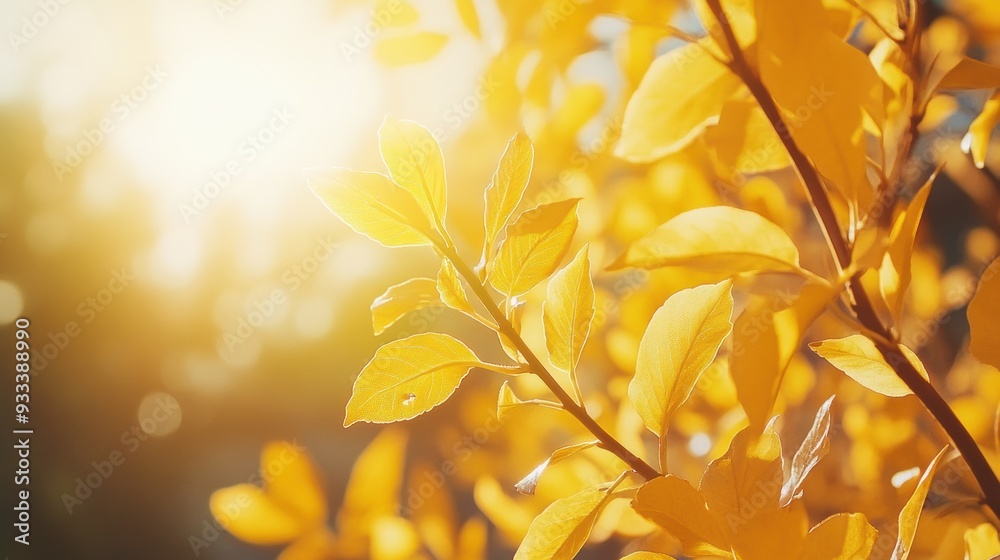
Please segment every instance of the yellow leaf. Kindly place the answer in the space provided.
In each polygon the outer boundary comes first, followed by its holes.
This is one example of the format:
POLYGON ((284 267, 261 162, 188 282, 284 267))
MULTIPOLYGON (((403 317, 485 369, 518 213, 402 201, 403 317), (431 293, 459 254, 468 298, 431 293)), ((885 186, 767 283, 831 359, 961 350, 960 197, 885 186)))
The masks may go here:
MULTIPOLYGON (((873 391, 889 397, 902 397, 912 393, 908 386, 899 378, 873 342, 864 335, 858 334, 840 339, 833 339, 811 343, 810 348, 819 355, 860 384, 873 391)), ((920 375, 929 381, 929 376, 918 357, 908 348, 901 346, 903 353, 920 375)))
POLYGON ((555 367, 569 373, 572 380, 576 384, 576 368, 590 333, 591 325, 595 312, 595 293, 590 271, 590 262, 588 254, 588 246, 585 245, 568 265, 554 276, 547 286, 547 296, 543 306, 543 321, 546 344, 550 361, 555 367))
MULTIPOLYGON (((754 0, 720 0, 720 4, 734 33, 738 43, 751 63, 755 58, 755 44, 757 29, 754 13, 754 0)), ((731 59, 730 49, 722 28, 705 0, 695 0, 692 5, 706 31, 714 39, 713 52, 718 52, 722 58, 731 59)))
POLYGON ((571 445, 560 448, 553 452, 545 461, 540 464, 530 473, 516 484, 515 488, 519 493, 527 495, 534 495, 540 477, 545 470, 551 465, 556 463, 578 452, 598 445, 600 441, 591 441, 571 445))
POLYGON ((852 514, 840 513, 827 518, 811 530, 806 539, 806 549, 801 557, 802 560, 845 560, 868 559, 879 533, 869 523, 866 517, 859 513, 852 514))
POLYGON ((510 297, 524 294, 555 271, 568 249, 578 225, 577 206, 580 199, 571 199, 542 205, 522 213, 518 219, 506 229, 506 237, 500 246, 490 281, 494 288, 510 297))
POLYGON ((447 193, 444 160, 438 141, 430 131, 415 122, 395 119, 387 114, 379 130, 379 147, 382 158, 393 180, 401 187, 410 193, 434 225, 443 230, 447 209, 447 193))
POLYGON ((420 18, 420 14, 412 4, 405 0, 378 0, 373 13, 384 18, 380 21, 385 21, 385 27, 404 27, 412 25, 418 22, 420 18))
POLYGON ((450 336, 438 333, 423 333, 389 343, 381 347, 361 372, 354 385, 352 395, 347 405, 345 427, 359 421, 374 423, 386 423, 411 419, 441 404, 451 396, 470 369, 482 364, 467 346, 450 336))
POLYGON ((642 551, 644 552, 638 552, 632 553, 622 558, 622 560, 676 560, 675 558, 666 554, 642 551))
POLYGON ((991 560, 1000 555, 1000 541, 997 530, 991 523, 982 523, 974 528, 968 529, 965 533, 964 538, 966 545, 966 560, 991 560))
POLYGON ((414 526, 409 520, 393 516, 384 516, 374 520, 371 529, 371 545, 370 556, 371 560, 412 560, 421 548, 419 536, 414 526))
POLYGON ((276 560, 315 560, 319 558, 333 558, 339 548, 335 535, 324 528, 312 532, 296 540, 282 551, 276 560))
POLYGON ((935 172, 914 197, 907 208, 897 218, 890 235, 888 251, 884 254, 879 272, 881 292, 894 318, 899 319, 903 302, 911 279, 911 258, 918 228, 933 183, 937 173, 935 172))
POLYGON ((322 527, 327 517, 325 494, 312 461, 302 448, 291 442, 271 442, 265 446, 261 456, 261 473, 268 473, 265 490, 251 484, 241 484, 215 491, 210 498, 210 509, 219 523, 235 536, 249 543, 264 545, 287 543, 322 527))
POLYGON ((473 0, 456 0, 456 5, 458 13, 462 22, 472 35, 478 39, 482 39, 480 22, 475 5, 473 0))
POLYGON ((441 468, 424 462, 418 462, 410 471, 408 478, 408 490, 404 504, 407 509, 407 517, 411 519, 423 543, 433 554, 434 558, 453 558, 456 536, 456 521, 452 495, 447 484, 438 485, 438 481, 444 481, 445 473, 441 468))
POLYGON ((677 48, 657 58, 652 64, 628 103, 625 111, 620 142, 616 149, 617 155, 636 162, 648 162, 678 151, 695 139, 708 125, 716 122, 724 104, 741 86, 740 80, 710 54, 703 41, 677 48))
POLYGON ((426 31, 421 31, 410 34, 385 38, 376 43, 374 52, 375 58, 379 63, 388 67, 398 67, 422 63, 431 59, 439 53, 448 41, 449 37, 442 33, 426 31))
POLYGON ((374 300, 371 307, 373 329, 376 336, 381 334, 388 328, 408 313, 440 303, 436 281, 426 278, 415 278, 391 287, 384 293, 374 300))
POLYGON ((717 124, 706 129, 705 142, 713 151, 718 161, 737 178, 785 168, 790 165, 788 154, 769 120, 753 99, 730 99, 723 107, 717 124))
POLYGON ((750 271, 791 270, 798 269, 798 250, 784 230, 756 213, 727 206, 716 206, 687 211, 670 220, 634 243, 608 269, 612 270, 628 267, 656 268, 667 266, 686 266, 735 274, 750 271))
POLYGON ((381 174, 358 172, 347 169, 327 167, 306 170, 309 186, 324 205, 355 231, 389 247, 429 245, 431 241, 428 237, 430 227, 418 204, 409 193, 395 185, 389 178, 381 174))
POLYGON ((769 420, 786 370, 799 347, 806 330, 837 296, 837 291, 829 285, 808 282, 797 294, 787 289, 780 289, 768 296, 751 296, 746 308, 735 321, 732 348, 730 355, 730 369, 740 402, 752 427, 760 431, 769 420))
POLYGON ((699 377, 714 360, 719 349, 732 328, 731 318, 733 309, 732 285, 728 280, 714 285, 705 285, 680 291, 670 297, 654 314, 640 342, 635 375, 628 387, 629 399, 649 430, 661 438, 666 434, 673 414, 689 397, 699 377))
POLYGON ((611 492, 594 487, 554 502, 535 518, 514 556, 514 560, 533 560, 543 558, 554 560, 570 560, 583 548, 600 513, 610 498, 611 492))
POLYGON ((380 432, 356 459, 346 487, 343 503, 338 515, 337 524, 339 529, 338 550, 345 558, 367 557, 371 529, 376 519, 395 515, 398 508, 407 440, 406 433, 393 427, 380 432))
POLYGON ((933 477, 942 458, 949 449, 947 446, 936 455, 922 475, 913 493, 900 512, 898 519, 898 535, 896 544, 890 560, 906 560, 911 549, 924 503, 930 489, 933 477))
POLYGON ((490 255, 490 249, 500 232, 505 226, 520 202, 530 179, 533 162, 533 148, 529 139, 524 134, 517 134, 509 141, 491 181, 485 192, 485 234, 482 264, 487 261, 490 255))
POLYGON ((831 424, 830 408, 835 397, 832 396, 822 404, 817 412, 812 426, 793 458, 788 478, 782 487, 781 500, 781 505, 786 507, 793 499, 801 497, 802 492, 801 487, 809 473, 828 452, 830 447, 829 440, 829 435, 831 424))
POLYGON ((970 350, 975 357, 982 362, 1000 369, 1000 331, 996 326, 997 317, 1000 317, 1000 277, 997 273, 1000 269, 1000 258, 989 266, 981 278, 975 294, 969 304, 967 314, 970 327, 970 350))
POLYGON ((308 531, 308 527, 304 520, 298 517, 295 511, 274 500, 263 490, 251 484, 240 484, 214 491, 210 498, 210 508, 217 521, 236 537, 251 544, 264 545, 284 544, 292 541, 308 531))
POLYGON ((451 261, 443 258, 442 265, 437 276, 436 289, 441 301, 449 307, 472 316, 476 315, 469 300, 465 290, 451 261))
POLYGON ((942 90, 994 89, 1000 88, 1000 68, 990 65, 968 57, 960 57, 943 77, 939 83, 937 89, 942 90))
POLYGON ((660 526, 680 541, 685 554, 692 556, 728 556, 730 547, 724 534, 709 511, 704 498, 690 483, 673 475, 668 475, 650 481, 640 488, 632 504, 634 509, 640 514, 660 526))
POLYGON ((866 150, 863 129, 863 107, 880 107, 882 99, 882 83, 867 56, 828 29, 822 4, 819 0, 773 0, 755 3, 757 17, 759 65, 761 78, 782 110, 789 130, 798 145, 814 162, 820 174, 828 178, 847 199, 858 203, 861 210, 866 210, 875 197, 866 177, 866 150))
POLYGON ((961 142, 961 147, 964 152, 972 155, 975 166, 981 169, 985 168, 986 153, 993 131, 1000 119, 1000 93, 995 93, 986 103, 982 111, 970 125, 969 130, 961 142))
POLYGON ((504 381, 498 393, 497 412, 497 418, 502 422, 508 415, 512 409, 524 403, 520 398, 516 396, 510 386, 508 381, 504 381))
POLYGON ((478 517, 472 517, 461 528, 458 539, 457 554, 453 557, 457 560, 485 560, 488 537, 488 528, 482 518, 478 517))

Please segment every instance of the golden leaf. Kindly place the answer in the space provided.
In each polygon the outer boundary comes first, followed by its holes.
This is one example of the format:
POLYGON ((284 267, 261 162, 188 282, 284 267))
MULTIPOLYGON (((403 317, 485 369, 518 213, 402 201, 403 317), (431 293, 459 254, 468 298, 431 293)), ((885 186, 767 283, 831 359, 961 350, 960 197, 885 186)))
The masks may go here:
MULTIPOLYGON (((833 339, 811 343, 810 348, 819 355, 860 384, 873 391, 889 397, 902 397, 912 393, 908 386, 896 375, 894 370, 885 359, 872 340, 860 333, 841 339, 833 339)), ((930 378, 919 358, 908 348, 900 346, 907 359, 925 380, 930 378)))
POLYGON ((437 276, 436 289, 441 301, 450 308, 460 311, 470 316, 474 316, 475 312, 469 300, 464 287, 459 278, 454 265, 447 259, 442 259, 442 265, 437 276))
POLYGON ((996 329, 997 319, 1000 315, 1000 277, 997 273, 1000 269, 1000 258, 990 265, 980 279, 976 292, 968 306, 967 313, 971 333, 970 350, 975 357, 984 363, 1000 368, 1000 330, 996 329))
POLYGON ((845 560, 868 559, 878 536, 878 531, 870 525, 866 517, 859 513, 841 513, 830 516, 811 530, 806 539, 806 548, 800 559, 805 560, 845 560))
POLYGON ((508 143, 495 172, 492 181, 485 191, 485 234, 483 254, 483 265, 490 256, 490 249, 500 232, 506 225, 511 216, 521 201, 530 178, 533 162, 533 148, 529 139, 524 134, 517 134, 508 143))
POLYGON ((456 0, 456 7, 461 20, 464 25, 475 38, 482 39, 480 22, 475 5, 473 0, 456 0))
POLYGON ((516 484, 515 488, 519 493, 527 495, 534 495, 539 479, 542 474, 549 466, 558 462, 578 452, 598 445, 601 442, 595 441, 584 442, 565 446, 556 450, 545 461, 538 465, 535 469, 516 484))
POLYGON ((705 142, 713 151, 717 160, 738 178, 749 175, 786 168, 790 165, 790 159, 771 123, 757 103, 751 99, 730 99, 723 107, 717 124, 708 127, 705 133, 705 142))
POLYGON ((367 557, 372 526, 376 519, 394 516, 398 509, 407 441, 407 434, 398 428, 389 428, 381 431, 359 455, 352 468, 337 521, 339 531, 338 552, 346 558, 367 557))
POLYGON ((562 499, 556 500, 532 521, 527 534, 514 554, 514 560, 534 560, 540 558, 555 560, 570 560, 583 548, 600 513, 609 500, 612 492, 593 487, 562 499))
POLYGON ((942 458, 949 449, 947 446, 936 455, 922 475, 913 493, 900 512, 898 519, 898 535, 895 547, 892 553, 891 560, 906 560, 911 549, 925 500, 929 492, 932 480, 942 458))
POLYGON ((514 223, 507 227, 506 237, 499 248, 490 282, 500 292, 510 297, 522 295, 553 273, 568 250, 578 224, 577 207, 580 199, 571 199, 542 205, 524 212, 514 223))
POLYGON ((983 109, 970 125, 968 133, 963 138, 961 145, 963 152, 971 155, 976 166, 981 169, 985 168, 986 160, 986 152, 992 135, 992 131, 1000 120, 1000 93, 995 93, 986 103, 983 109))
POLYGON ((590 271, 590 262, 588 254, 588 246, 585 245, 568 265, 553 277, 547 287, 547 296, 543 306, 543 320, 545 339, 550 361, 556 368, 568 372, 572 380, 576 383, 576 369, 589 335, 595 312, 595 293, 590 271))
POLYGON ((649 323, 640 343, 635 375, 628 387, 629 399, 649 430, 661 438, 666 434, 672 416, 689 397, 699 377, 715 358, 719 349, 732 328, 731 318, 733 309, 732 286, 728 280, 714 285, 706 285, 680 291, 673 295, 657 310, 649 323))
POLYGON ((415 278, 391 287, 384 293, 374 300, 371 307, 373 329, 376 336, 381 334, 388 328, 408 313, 440 303, 436 281, 426 278, 415 278))
POLYGON ((616 150, 617 155, 636 162, 648 162, 678 151, 687 145, 709 125, 717 121, 724 104, 741 86, 740 80, 710 54, 703 41, 677 48, 657 58, 652 64, 628 103, 625 111, 620 142, 616 150))
POLYGON ((942 90, 994 89, 1000 88, 1000 68, 990 65, 968 57, 962 57, 953 62, 953 66, 946 72, 938 84, 937 89, 942 90))
POLYGON ((828 452, 830 447, 829 436, 832 421, 830 411, 835 396, 832 396, 821 405, 816 414, 813 424, 793 458, 788 478, 783 485, 781 495, 781 505, 786 506, 794 499, 801 497, 802 492, 801 487, 809 473, 828 452))
POLYGON ((424 333, 388 343, 377 350, 375 355, 360 373, 354 385, 352 395, 347 405, 345 427, 359 421, 375 423, 389 423, 413 418, 441 404, 451 396, 470 369, 482 364, 467 346, 450 336, 438 333, 424 333))
POLYGON ((410 193, 433 224, 443 230, 447 209, 447 193, 444 161, 438 141, 431 132, 424 127, 412 121, 399 120, 387 115, 379 130, 379 151, 391 177, 398 185, 410 193))
POLYGON ((903 302, 911 279, 911 260, 918 227, 935 178, 937 174, 936 171, 914 197, 907 208, 897 218, 890 235, 889 247, 882 260, 882 264, 879 270, 880 290, 894 318, 899 319, 903 302))
POLYGON ((449 38, 446 34, 428 31, 419 31, 411 34, 389 37, 376 42, 374 50, 375 58, 379 63, 388 67, 397 67, 418 64, 428 61, 437 55, 447 43, 449 38))
POLYGON ((310 169, 306 171, 309 186, 324 205, 353 230, 389 247, 430 245, 430 225, 411 194, 395 185, 388 177, 381 174, 358 172, 347 169, 328 167, 310 169))
POLYGON ((709 511, 704 498, 690 483, 672 474, 649 481, 639 489, 633 502, 633 508, 640 514, 660 526, 680 541, 685 554, 692 556, 729 556, 729 545, 724 534, 709 511))
POLYGON ((1000 541, 997 530, 991 523, 982 523, 974 528, 968 529, 965 533, 964 538, 966 545, 966 560, 991 560, 1000 555, 1000 541))
POLYGON ((610 266, 609 271, 626 267, 657 268, 667 266, 686 266, 735 274, 748 271, 793 270, 798 269, 798 250, 785 231, 756 213, 727 206, 716 206, 687 211, 670 220, 634 243, 610 266))

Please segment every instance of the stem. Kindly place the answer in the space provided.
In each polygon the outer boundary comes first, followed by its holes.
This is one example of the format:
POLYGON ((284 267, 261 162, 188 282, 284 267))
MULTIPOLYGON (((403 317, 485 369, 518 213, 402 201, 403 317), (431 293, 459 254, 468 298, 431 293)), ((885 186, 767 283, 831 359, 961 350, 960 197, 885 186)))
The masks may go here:
MULTIPOLYGON (((880 335, 883 340, 874 339, 876 346, 900 378, 913 392, 944 430, 965 460, 985 495, 985 503, 995 514, 1000 515, 1000 480, 992 469, 975 440, 958 418, 947 402, 928 381, 923 378, 901 352, 899 343, 878 316, 860 281, 860 276, 855 274, 848 286, 854 300, 853 309, 862 325, 880 335)), ((798 147, 782 119, 776 103, 763 83, 747 62, 739 46, 729 21, 718 0, 706 0, 722 30, 733 57, 729 67, 745 84, 759 104, 778 134, 806 188, 807 197, 824 233, 839 271, 850 267, 851 251, 842 233, 831 204, 825 192, 819 175, 806 156, 798 147)), ((910 122, 919 123, 919 117, 910 122)), ((912 142, 907 142, 907 151, 912 142)))
POLYGON ((437 247, 455 266, 460 275, 464 278, 490 315, 498 325, 498 332, 512 342, 525 359, 531 372, 538 376, 558 399, 565 410, 575 417, 578 421, 600 441, 601 447, 613 453, 647 481, 662 476, 658 471, 630 451, 595 421, 588 413, 582 405, 578 404, 562 387, 533 352, 494 301, 484 284, 480 281, 478 276, 460 257, 450 243, 444 242, 437 247))

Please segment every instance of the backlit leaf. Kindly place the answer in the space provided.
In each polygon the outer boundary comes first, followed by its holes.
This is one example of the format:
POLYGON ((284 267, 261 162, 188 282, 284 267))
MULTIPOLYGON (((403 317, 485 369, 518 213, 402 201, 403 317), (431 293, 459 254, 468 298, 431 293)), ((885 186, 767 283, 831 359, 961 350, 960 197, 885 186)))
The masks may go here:
POLYGON ((431 306, 440 302, 437 284, 434 280, 426 278, 415 278, 391 287, 384 293, 374 300, 371 307, 373 329, 375 335, 380 335, 389 327, 410 312, 431 306))
POLYGON ((485 191, 485 235, 483 255, 484 261, 488 258, 490 248, 520 203, 529 181, 533 163, 533 148, 529 139, 524 134, 517 134, 508 143, 495 172, 491 183, 485 191))
POLYGON ((687 211, 670 220, 634 243, 608 269, 612 270, 628 267, 655 268, 667 266, 686 266, 735 274, 741 272, 796 269, 798 265, 798 250, 784 230, 756 213, 727 206, 717 206, 687 211))
POLYGON ((600 513, 610 498, 610 492, 606 492, 595 486, 568 497, 557 500, 550 505, 532 521, 527 534, 514 555, 514 560, 533 560, 543 558, 555 560, 570 560, 583 548, 600 513))
POLYGON ((693 556, 728 556, 729 547, 724 534, 709 511, 704 498, 690 483, 673 475, 669 475, 651 480, 641 487, 632 503, 633 507, 638 513, 657 524, 680 541, 685 554, 693 556))
POLYGON ((789 504, 792 499, 801 497, 802 492, 801 488, 806 478, 811 471, 828 452, 830 448, 829 438, 831 423, 830 409, 835 397, 831 396, 820 407, 816 414, 813 425, 795 454, 791 464, 789 476, 782 487, 781 502, 783 506, 789 504))
POLYGON ((956 61, 940 81, 937 89, 942 90, 994 89, 1000 88, 1000 68, 968 57, 962 57, 956 61))
POLYGON ((936 455, 922 475, 913 493, 900 512, 898 519, 898 535, 896 544, 890 560, 906 560, 911 550, 922 510, 931 486, 932 480, 942 458, 949 448, 945 447, 936 455))
POLYGON ((389 423, 413 418, 439 405, 450 397, 470 369, 481 363, 473 352, 460 341, 441 333, 424 333, 388 343, 380 348, 355 381, 351 398, 348 403, 345 427, 359 421, 375 423, 389 423))
POLYGON ((993 262, 986 270, 980 279, 976 292, 968 306, 967 314, 971 332, 970 350, 975 357, 984 363, 1000 368, 1000 332, 997 328, 997 319, 1000 315, 1000 259, 993 262))
POLYGON ((490 282, 500 292, 510 297, 522 295, 553 273, 568 250, 578 224, 577 207, 580 199, 570 199, 563 201, 541 205, 525 212, 506 229, 506 237, 499 248, 490 282))
POLYGON ((649 323, 640 343, 635 375, 628 387, 629 399, 648 429, 661 438, 666 434, 672 416, 689 397, 699 377, 714 360, 719 349, 732 328, 733 301, 730 281, 712 285, 705 285, 680 291, 673 295, 657 310, 649 323))
POLYGON ((428 61, 437 55, 447 43, 449 38, 446 34, 428 31, 421 31, 410 34, 388 37, 380 40, 375 44, 374 51, 375 59, 380 63, 389 67, 398 67, 422 63, 428 61))
POLYGON ((657 58, 650 67, 627 105, 622 126, 622 135, 615 153, 632 161, 641 162, 651 161, 679 151, 700 134, 706 126, 717 121, 724 104, 741 86, 741 80, 711 56, 703 41, 677 48, 657 58))
POLYGON ((730 99, 722 108, 718 123, 707 128, 705 135, 705 142, 713 151, 718 161, 738 178, 749 175, 786 168, 791 164, 787 153, 772 125, 757 103, 751 99, 730 99))
POLYGON ((880 288, 890 310, 895 318, 899 318, 903 301, 911 279, 911 260, 918 227, 936 175, 935 172, 914 197, 907 208, 897 218, 891 232, 888 250, 883 257, 883 261, 880 270, 880 288))
POLYGON ((440 228, 445 222, 447 207, 446 182, 444 161, 438 141, 431 132, 424 127, 412 121, 399 120, 387 115, 379 130, 379 148, 381 156, 393 180, 401 187, 410 193, 433 224, 440 228))
POLYGON ((454 265, 447 259, 443 259, 442 264, 437 277, 436 288, 441 301, 449 307, 467 314, 471 316, 475 313, 459 277, 454 265))
POLYGON ((965 533, 964 538, 966 546, 966 560, 991 560, 1000 555, 1000 541, 996 527, 989 523, 982 523, 974 528, 968 529, 965 533))
POLYGON ((338 535, 337 550, 343 557, 363 557, 368 554, 369 534, 375 520, 396 514, 398 509, 407 440, 406 433, 396 428, 389 428, 381 431, 356 459, 348 481, 342 505, 337 518, 338 535))
POLYGON ((599 444, 599 441, 591 441, 571 445, 560 448, 553 452, 545 461, 540 464, 530 473, 515 485, 516 490, 522 494, 533 495, 541 475, 549 466, 558 462, 570 456, 579 451, 593 447, 599 444))
POLYGON ((986 162, 986 152, 989 145, 993 130, 1000 121, 1000 93, 995 93, 986 103, 983 109, 970 125, 968 132, 962 141, 961 146, 964 152, 971 155, 976 166, 981 169, 985 168, 986 162))
POLYGON ((412 196, 381 174, 358 172, 347 169, 329 167, 306 170, 309 187, 328 209, 355 231, 389 247, 429 245, 431 241, 427 236, 430 229, 429 223, 412 196))
POLYGON ((555 367, 568 372, 575 382, 576 368, 589 335, 595 312, 595 293, 590 271, 590 262, 588 254, 588 246, 584 246, 569 264, 552 278, 547 287, 547 296, 543 306, 543 319, 545 338, 550 361, 555 367))
MULTIPOLYGON (((879 351, 873 341, 864 335, 857 334, 841 339, 833 339, 811 343, 810 348, 837 368, 868 389, 889 397, 902 397, 912 393, 908 386, 896 375, 894 370, 879 351)), ((908 348, 901 346, 903 353, 916 370, 926 379, 930 378, 918 357, 908 348)))
POLYGON ((806 548, 801 560, 845 560, 868 559, 878 537, 878 531, 870 525, 866 517, 859 513, 849 514, 845 512, 828 517, 809 532, 806 541, 806 548))

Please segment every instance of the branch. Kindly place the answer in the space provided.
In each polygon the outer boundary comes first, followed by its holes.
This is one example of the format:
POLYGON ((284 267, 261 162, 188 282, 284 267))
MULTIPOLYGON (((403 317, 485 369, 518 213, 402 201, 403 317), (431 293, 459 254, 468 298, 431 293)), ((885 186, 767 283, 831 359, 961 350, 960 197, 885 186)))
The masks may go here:
MULTIPOLYGON (((861 324, 888 340, 875 340, 876 346, 900 378, 914 393, 948 435, 965 460, 984 493, 986 505, 996 514, 1000 516, 1000 482, 974 439, 945 400, 928 381, 923 378, 903 355, 899 343, 879 318, 860 281, 860 275, 855 275, 849 284, 849 290, 854 300, 853 308, 861 324)), ((745 84, 759 104, 778 134, 806 188, 806 193, 830 247, 839 271, 850 267, 851 251, 843 235, 819 174, 795 142, 782 119, 776 103, 763 83, 747 62, 719 0, 706 0, 722 30, 732 55, 729 67, 745 84)))

